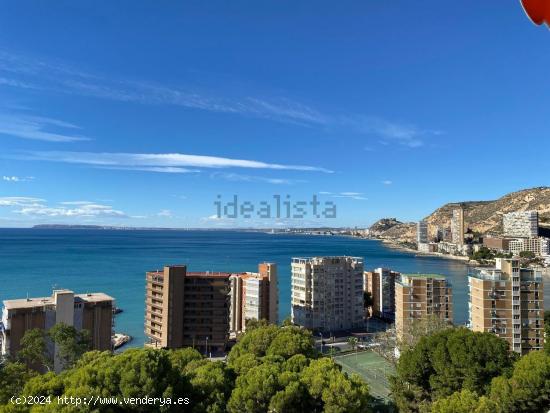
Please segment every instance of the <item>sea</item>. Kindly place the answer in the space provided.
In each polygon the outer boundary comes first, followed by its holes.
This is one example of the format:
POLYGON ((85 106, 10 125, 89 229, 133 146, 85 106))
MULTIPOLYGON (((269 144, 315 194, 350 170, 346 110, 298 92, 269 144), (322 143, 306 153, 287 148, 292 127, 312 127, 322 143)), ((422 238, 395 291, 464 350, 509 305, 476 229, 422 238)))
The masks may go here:
MULTIPOLYGON (((463 262, 436 257, 416 256, 412 253, 389 248, 379 241, 339 236, 307 235, 280 233, 275 234, 249 231, 178 230, 0 229, 0 300, 49 296, 54 288, 68 288, 78 293, 103 292, 115 298, 117 306, 124 311, 115 317, 115 331, 131 335, 133 339, 130 346, 142 346, 146 340, 144 333, 145 271, 161 269, 164 265, 186 264, 189 271, 219 271, 230 272, 257 271, 258 262, 277 262, 279 271, 280 321, 290 315, 290 263, 292 257, 343 255, 363 257, 366 270, 384 266, 403 273, 433 273, 446 275, 452 283, 454 299, 454 324, 465 324, 468 316, 468 273, 471 269, 463 262)), ((545 296, 550 297, 550 282, 545 287, 545 296)))

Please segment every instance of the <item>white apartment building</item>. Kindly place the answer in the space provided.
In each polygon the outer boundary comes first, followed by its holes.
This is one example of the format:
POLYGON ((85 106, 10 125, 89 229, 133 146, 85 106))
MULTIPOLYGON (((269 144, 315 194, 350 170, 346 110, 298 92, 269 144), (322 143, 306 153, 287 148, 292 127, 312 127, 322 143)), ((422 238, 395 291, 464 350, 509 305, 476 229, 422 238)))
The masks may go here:
POLYGON ((339 256, 337 257, 319 257, 293 258, 291 264, 291 318, 293 323, 309 329, 331 332, 359 327, 363 326, 364 316, 363 273, 364 264, 362 258, 354 257, 339 256))
POLYGON ((550 239, 542 237, 538 237, 534 238, 526 238, 510 240, 509 245, 509 252, 511 252, 515 255, 519 255, 520 252, 524 251, 533 252, 537 256, 543 256, 550 255, 550 239))
POLYGON ((534 238, 538 236, 538 211, 520 211, 506 214, 503 215, 503 224, 504 236, 513 237, 534 238))

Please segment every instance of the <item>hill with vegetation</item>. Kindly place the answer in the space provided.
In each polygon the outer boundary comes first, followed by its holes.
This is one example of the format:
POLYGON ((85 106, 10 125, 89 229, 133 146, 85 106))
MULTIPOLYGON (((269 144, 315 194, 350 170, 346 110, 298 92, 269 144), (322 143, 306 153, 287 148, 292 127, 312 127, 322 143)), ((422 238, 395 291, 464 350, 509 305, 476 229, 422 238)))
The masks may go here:
MULTIPOLYGON (((537 187, 507 194, 497 200, 487 201, 468 201, 448 203, 437 209, 425 218, 429 225, 430 236, 434 236, 438 228, 449 228, 453 210, 462 207, 464 211, 465 226, 473 231, 482 234, 489 234, 498 235, 502 234, 502 216, 510 212, 532 210, 538 211, 541 226, 550 226, 550 187, 537 187)), ((371 236, 399 242, 415 242, 416 234, 416 223, 403 223, 393 218, 380 220, 371 227, 371 236), (379 224, 384 222, 386 225, 379 224)))

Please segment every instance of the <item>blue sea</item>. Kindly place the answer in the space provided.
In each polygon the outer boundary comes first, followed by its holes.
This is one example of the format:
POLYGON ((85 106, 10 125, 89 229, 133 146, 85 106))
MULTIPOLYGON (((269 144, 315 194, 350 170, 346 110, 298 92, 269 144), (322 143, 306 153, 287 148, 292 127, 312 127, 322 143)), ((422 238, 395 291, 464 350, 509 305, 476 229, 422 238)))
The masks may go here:
POLYGON ((280 320, 290 315, 290 259, 295 256, 332 255, 348 255, 364 257, 366 269, 386 267, 402 272, 440 273, 449 276, 454 288, 455 323, 466 323, 468 293, 467 280, 468 268, 463 262, 431 257, 417 257, 413 254, 388 248, 378 241, 346 237, 280 234, 272 234, 257 232, 216 231, 128 230, 18 229, 0 229, 0 300, 50 295, 53 288, 68 288, 78 293, 103 292, 114 297, 118 306, 124 311, 116 316, 115 331, 133 335, 134 340, 131 345, 140 346, 145 342, 144 329, 145 271, 159 269, 168 264, 186 264, 191 271, 225 271, 229 272, 256 271, 258 263, 265 261, 276 262, 279 268, 280 320))

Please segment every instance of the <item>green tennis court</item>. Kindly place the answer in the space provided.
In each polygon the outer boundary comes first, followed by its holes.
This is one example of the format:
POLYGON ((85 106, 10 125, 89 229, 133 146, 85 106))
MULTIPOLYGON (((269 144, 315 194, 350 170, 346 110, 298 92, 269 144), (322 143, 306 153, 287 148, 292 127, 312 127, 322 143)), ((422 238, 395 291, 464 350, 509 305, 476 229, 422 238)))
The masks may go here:
POLYGON ((343 371, 347 372, 348 374, 355 373, 362 377, 369 384, 370 392, 373 396, 385 399, 388 399, 390 391, 387 377, 395 372, 394 368, 387 360, 375 353, 370 351, 361 352, 343 355, 334 357, 335 362, 342 366, 343 371))

